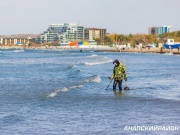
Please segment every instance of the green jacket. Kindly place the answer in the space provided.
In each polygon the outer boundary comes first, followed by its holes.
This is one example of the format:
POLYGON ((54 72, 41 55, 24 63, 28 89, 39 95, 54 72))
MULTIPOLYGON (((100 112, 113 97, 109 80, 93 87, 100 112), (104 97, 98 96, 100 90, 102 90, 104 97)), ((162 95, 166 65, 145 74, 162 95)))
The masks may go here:
POLYGON ((121 79, 127 80, 126 71, 125 67, 120 63, 119 66, 115 67, 114 68, 113 72, 112 77, 113 78, 116 80, 123 80, 121 79))

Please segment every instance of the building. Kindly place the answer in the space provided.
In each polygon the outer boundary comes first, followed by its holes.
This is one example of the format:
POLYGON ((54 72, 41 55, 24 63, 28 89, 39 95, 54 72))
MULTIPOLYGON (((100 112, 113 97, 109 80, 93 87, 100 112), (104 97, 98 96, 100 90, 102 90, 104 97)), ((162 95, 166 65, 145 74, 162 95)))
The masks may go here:
POLYGON ((3 44, 3 38, 0 38, 0 44, 3 44))
POLYGON ((85 31, 85 40, 93 40, 98 38, 103 39, 105 37, 106 33, 106 29, 92 28, 86 28, 85 31))
POLYGON ((164 33, 166 33, 170 32, 170 27, 172 26, 162 25, 164 26, 155 27, 157 26, 149 27, 148 30, 148 34, 155 34, 159 36, 160 35, 164 33))
POLYGON ((152 26, 154 27, 149 27, 148 30, 148 34, 154 34, 152 35, 156 34, 157 36, 158 32, 158 27, 152 26))
POLYGON ((162 35, 161 34, 170 32, 170 27, 172 26, 163 25, 165 26, 162 26, 158 27, 158 35, 162 35))
POLYGON ((22 38, 16 37, 18 38, 14 37, 13 38, 11 37, 7 37, 3 38, 0 38, 0 44, 5 45, 25 45, 29 44, 29 39, 27 38, 22 38))
POLYGON ((84 40, 84 26, 74 23, 65 23, 63 24, 51 24, 47 30, 48 31, 44 31, 43 34, 42 34, 36 39, 36 43, 44 43, 48 42, 50 43, 54 42, 58 40, 70 40, 74 41, 75 40, 77 41, 84 40))

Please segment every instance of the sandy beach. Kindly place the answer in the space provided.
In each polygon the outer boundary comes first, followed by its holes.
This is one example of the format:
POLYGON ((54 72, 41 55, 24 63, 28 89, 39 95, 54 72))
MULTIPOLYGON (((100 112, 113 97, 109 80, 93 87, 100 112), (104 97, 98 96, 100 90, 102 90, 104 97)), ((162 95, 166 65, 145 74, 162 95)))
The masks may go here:
POLYGON ((42 50, 46 49, 55 50, 57 49, 68 50, 74 49, 72 50, 90 50, 99 51, 116 52, 131 52, 135 53, 133 52, 142 53, 167 53, 180 54, 180 50, 174 49, 171 50, 171 51, 167 49, 162 49, 162 50, 159 48, 149 48, 151 49, 145 48, 140 49, 138 48, 130 48, 120 49, 116 47, 112 47, 103 45, 93 46, 80 46, 76 47, 60 46, 43 46, 39 45, 27 47, 26 46, 10 45, 2 45, 1 44, 0 49, 38 49, 39 50, 44 49, 42 50))

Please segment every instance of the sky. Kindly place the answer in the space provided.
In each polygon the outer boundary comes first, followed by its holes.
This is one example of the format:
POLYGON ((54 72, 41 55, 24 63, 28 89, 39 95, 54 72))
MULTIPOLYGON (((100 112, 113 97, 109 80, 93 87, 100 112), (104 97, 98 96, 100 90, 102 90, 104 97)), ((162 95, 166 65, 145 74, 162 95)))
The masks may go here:
POLYGON ((91 27, 96 28, 106 28, 108 33, 129 34, 143 33, 148 34, 148 27, 154 26, 171 25, 171 31, 180 30, 180 15, 179 17, 180 10, 179 6, 180 4, 180 0, 0 0, 0 35, 21 34, 39 34, 47 30, 50 24, 58 24, 75 22, 80 24, 87 28, 91 27))

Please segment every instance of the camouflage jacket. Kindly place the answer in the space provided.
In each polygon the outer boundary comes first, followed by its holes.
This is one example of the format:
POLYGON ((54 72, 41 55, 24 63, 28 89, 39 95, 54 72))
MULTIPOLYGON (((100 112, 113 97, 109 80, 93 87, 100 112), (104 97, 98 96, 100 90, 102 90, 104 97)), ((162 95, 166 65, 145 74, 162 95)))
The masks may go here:
POLYGON ((116 67, 115 65, 113 72, 112 77, 113 78, 116 80, 123 80, 121 79, 127 80, 126 71, 125 67, 120 63, 119 66, 116 67))

